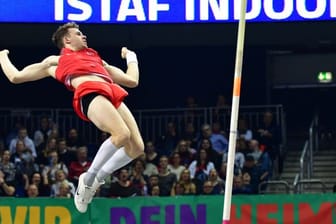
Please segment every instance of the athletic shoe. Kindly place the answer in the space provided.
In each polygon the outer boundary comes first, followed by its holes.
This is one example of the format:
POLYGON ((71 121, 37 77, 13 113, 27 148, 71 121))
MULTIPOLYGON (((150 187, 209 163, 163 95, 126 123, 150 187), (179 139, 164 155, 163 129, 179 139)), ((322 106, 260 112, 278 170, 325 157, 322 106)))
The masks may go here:
POLYGON ((104 182, 98 182, 96 178, 92 186, 90 187, 84 184, 84 180, 86 173, 87 172, 83 173, 82 173, 79 178, 78 185, 74 198, 74 202, 76 207, 79 212, 84 213, 87 211, 88 204, 91 203, 92 199, 94 196, 96 192, 96 191, 100 185, 104 184, 104 182))
POLYGON ((92 191, 94 191, 94 195, 95 194, 97 190, 101 185, 105 184, 105 181, 99 182, 96 177, 95 179, 91 188, 92 188, 92 191))

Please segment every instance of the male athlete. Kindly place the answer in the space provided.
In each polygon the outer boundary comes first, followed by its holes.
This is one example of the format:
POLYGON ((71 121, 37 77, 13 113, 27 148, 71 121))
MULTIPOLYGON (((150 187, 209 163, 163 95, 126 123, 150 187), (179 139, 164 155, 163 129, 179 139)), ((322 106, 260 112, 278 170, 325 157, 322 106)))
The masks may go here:
POLYGON ((124 47, 121 51, 121 57, 127 61, 127 71, 125 72, 118 68, 110 65, 101 59, 97 52, 87 46, 87 38, 79 29, 77 24, 72 22, 60 26, 52 36, 52 40, 61 51, 60 56, 49 56, 39 63, 32 64, 19 71, 11 62, 8 57, 9 51, 5 50, 0 51, 0 62, 3 72, 12 83, 17 84, 25 82, 38 80, 47 77, 52 77, 61 82, 70 90, 74 92, 73 104, 74 110, 81 119, 92 122, 99 129, 104 132, 110 133, 111 137, 106 140, 100 147, 88 171, 80 175, 77 189, 75 194, 74 201, 75 205, 79 212, 86 212, 88 204, 90 203, 98 187, 104 183, 104 179, 116 170, 124 166, 143 153, 144 147, 143 141, 134 117, 122 100, 129 94, 117 84, 132 88, 138 86, 139 76, 138 61, 135 53, 124 47))

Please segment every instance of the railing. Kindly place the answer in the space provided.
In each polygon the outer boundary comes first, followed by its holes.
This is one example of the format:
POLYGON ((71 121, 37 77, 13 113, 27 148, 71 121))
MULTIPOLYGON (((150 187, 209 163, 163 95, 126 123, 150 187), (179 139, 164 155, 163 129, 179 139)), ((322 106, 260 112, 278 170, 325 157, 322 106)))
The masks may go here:
POLYGON ((294 186, 294 193, 326 193, 326 186, 324 182, 319 179, 304 179, 296 182, 294 186))
MULTIPOLYGON (((212 107, 196 108, 191 109, 185 108, 171 108, 163 109, 141 110, 134 110, 133 113, 145 140, 153 140, 165 134, 168 122, 174 122, 179 133, 183 133, 183 128, 187 121, 192 121, 196 128, 200 128, 205 123, 212 123, 216 115, 215 111, 219 109, 220 111, 218 119, 221 121, 224 129, 229 130, 231 107, 218 108, 212 107)), ((61 136, 66 136, 67 132, 70 128, 74 128, 78 129, 80 134, 86 139, 88 143, 96 143, 100 133, 91 123, 83 121, 76 116, 72 109, 53 109, 39 108, 35 109, 9 108, 0 108, 0 131, 5 132, 11 130, 19 123, 27 127, 30 135, 39 127, 39 121, 42 116, 47 116, 57 125, 61 136)), ((285 117, 282 105, 254 105, 252 106, 241 106, 239 116, 245 118, 248 124, 251 128, 259 126, 262 121, 263 113, 267 110, 273 113, 276 124, 281 127, 282 143, 285 145, 287 141, 285 125, 285 117)))
MULTIPOLYGON (((224 130, 229 130, 230 121, 231 107, 224 107, 220 108, 210 107, 204 108, 195 108, 191 109, 185 108, 178 108, 146 110, 138 110, 133 112, 136 118, 144 139, 154 139, 158 136, 164 135, 166 131, 166 126, 168 122, 174 122, 177 126, 177 131, 182 134, 184 126, 188 121, 192 121, 196 128, 200 128, 202 124, 207 123, 211 124, 216 116, 215 110, 220 110, 220 116, 216 119, 220 120, 224 130)), ((287 145, 286 120, 282 105, 249 105, 247 106, 240 106, 239 116, 246 120, 250 128, 257 128, 262 124, 263 114, 267 109, 273 113, 276 124, 281 128, 282 144, 287 145)))
POLYGON ((284 193, 288 194, 291 192, 291 188, 287 181, 281 180, 268 180, 270 181, 265 181, 261 182, 258 186, 258 193, 261 194, 269 194, 276 193, 274 194, 284 193))
POLYGON ((300 179, 303 179, 309 176, 308 174, 310 169, 309 166, 310 166, 308 162, 306 162, 308 159, 308 155, 309 141, 307 140, 304 145, 300 158, 300 176, 299 174, 300 179))
POLYGON ((309 129, 309 135, 308 140, 305 141, 300 158, 300 169, 299 173, 295 176, 294 183, 293 181, 294 188, 300 187, 297 191, 301 192, 303 191, 302 184, 301 185, 298 183, 305 182, 305 180, 307 180, 311 179, 313 175, 313 168, 314 152, 318 151, 319 148, 318 143, 318 117, 316 114, 311 122, 309 129))

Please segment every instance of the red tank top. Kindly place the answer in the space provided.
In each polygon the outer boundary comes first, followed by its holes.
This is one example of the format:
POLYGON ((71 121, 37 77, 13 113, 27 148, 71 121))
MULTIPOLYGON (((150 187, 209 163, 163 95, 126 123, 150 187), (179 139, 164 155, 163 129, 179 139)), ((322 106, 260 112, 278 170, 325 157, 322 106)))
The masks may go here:
POLYGON ((70 83, 72 77, 89 74, 95 74, 100 76, 112 83, 113 82, 110 76, 106 70, 103 66, 102 60, 96 51, 91 48, 85 48, 81 50, 76 51, 66 48, 61 49, 61 54, 56 71, 56 79, 61 82, 65 84, 70 90, 74 90, 70 83))

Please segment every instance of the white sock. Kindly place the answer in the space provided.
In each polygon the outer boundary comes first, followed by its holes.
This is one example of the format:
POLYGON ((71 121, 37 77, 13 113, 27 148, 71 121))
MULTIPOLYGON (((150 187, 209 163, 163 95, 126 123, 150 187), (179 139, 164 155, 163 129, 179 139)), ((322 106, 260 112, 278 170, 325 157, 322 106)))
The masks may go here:
POLYGON ((96 175, 98 172, 108 160, 112 157, 114 153, 118 150, 114 144, 112 143, 111 138, 107 138, 101 145, 89 169, 88 170, 84 180, 84 183, 88 186, 92 186, 93 183, 96 175))
POLYGON ((99 171, 96 176, 99 182, 103 181, 107 176, 111 174, 116 170, 126 165, 133 160, 132 158, 127 155, 124 149, 125 148, 122 148, 118 150, 117 151, 105 164, 99 171))

